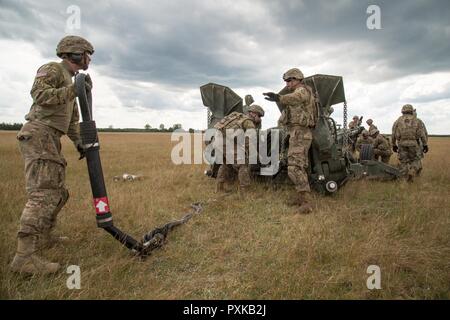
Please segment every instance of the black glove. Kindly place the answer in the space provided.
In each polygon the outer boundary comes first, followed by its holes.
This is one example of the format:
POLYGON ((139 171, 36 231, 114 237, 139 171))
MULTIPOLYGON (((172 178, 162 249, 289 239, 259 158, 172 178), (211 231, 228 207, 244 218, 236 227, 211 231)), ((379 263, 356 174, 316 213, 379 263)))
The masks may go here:
POLYGON ((79 160, 83 160, 81 159, 85 158, 86 154, 86 149, 81 145, 83 144, 77 144, 77 149, 80 155, 79 160))
POLYGON ((397 145, 393 145, 393 147, 392 148, 395 153, 399 152, 398 151, 398 146, 397 145))
POLYGON ((423 153, 427 153, 428 151, 429 150, 427 145, 424 145, 423 148, 423 153))
POLYGON ((92 90, 93 84, 89 74, 88 73, 85 77, 85 86, 87 92, 88 90, 88 92, 92 90))
POLYGON ((266 92, 268 93, 264 93, 262 94, 266 96, 265 99, 269 101, 275 102, 279 102, 280 100, 280 95, 273 92, 266 92))

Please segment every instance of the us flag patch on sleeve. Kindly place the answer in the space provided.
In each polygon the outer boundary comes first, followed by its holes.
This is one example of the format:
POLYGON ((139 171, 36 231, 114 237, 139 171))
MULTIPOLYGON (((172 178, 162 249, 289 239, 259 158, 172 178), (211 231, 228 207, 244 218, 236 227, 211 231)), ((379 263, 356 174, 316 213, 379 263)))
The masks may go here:
POLYGON ((43 77, 47 75, 47 72, 43 71, 38 71, 36 75, 36 78, 41 77, 43 77))

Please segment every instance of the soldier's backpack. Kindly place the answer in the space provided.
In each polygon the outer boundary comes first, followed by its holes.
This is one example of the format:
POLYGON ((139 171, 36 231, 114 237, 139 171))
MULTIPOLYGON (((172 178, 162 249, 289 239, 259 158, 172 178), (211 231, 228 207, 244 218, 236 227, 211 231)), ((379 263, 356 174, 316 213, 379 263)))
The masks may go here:
POLYGON ((407 115, 403 115, 399 120, 397 125, 397 129, 399 134, 400 141, 416 141, 417 139, 417 132, 419 125, 418 121, 411 115, 412 116, 407 115))
POLYGON ((217 123, 215 124, 214 128, 223 131, 226 129, 236 129, 241 128, 241 125, 244 120, 248 119, 248 116, 247 116, 242 113, 236 112, 232 112, 232 113, 225 117, 217 123))

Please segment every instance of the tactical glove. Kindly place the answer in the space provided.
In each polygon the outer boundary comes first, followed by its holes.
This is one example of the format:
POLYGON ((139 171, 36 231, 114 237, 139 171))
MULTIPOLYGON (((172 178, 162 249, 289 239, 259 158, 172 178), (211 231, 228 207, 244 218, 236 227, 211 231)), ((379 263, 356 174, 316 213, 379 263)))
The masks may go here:
POLYGON ((88 92, 92 90, 93 84, 89 74, 88 73, 85 77, 85 86, 87 92, 88 90, 88 92))
POLYGON ((398 151, 398 146, 397 145, 393 145, 393 147, 392 148, 395 153, 399 152, 398 151))
POLYGON ((429 150, 427 145, 424 145, 423 148, 423 153, 427 153, 428 151, 429 150))
POLYGON ((81 159, 85 158, 86 154, 86 149, 81 145, 83 144, 77 144, 77 149, 80 155, 79 160, 83 160, 81 159))
POLYGON ((275 102, 279 102, 280 100, 280 95, 273 92, 266 92, 268 93, 264 93, 262 94, 266 96, 265 99, 269 101, 275 102))

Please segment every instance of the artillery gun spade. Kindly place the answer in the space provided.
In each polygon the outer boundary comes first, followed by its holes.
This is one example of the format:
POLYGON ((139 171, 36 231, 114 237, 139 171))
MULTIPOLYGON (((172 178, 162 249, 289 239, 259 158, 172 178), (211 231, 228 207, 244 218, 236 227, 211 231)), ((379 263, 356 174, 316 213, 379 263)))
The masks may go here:
MULTIPOLYGON (((304 79, 305 83, 311 87, 316 97, 317 122, 313 132, 313 139, 309 153, 308 177, 312 188, 318 192, 324 194, 334 193, 351 178, 369 177, 386 180, 397 179, 400 175, 398 169, 380 162, 372 160, 355 161, 349 149, 349 145, 361 131, 363 127, 359 126, 354 130, 347 129, 347 108, 342 77, 338 76, 317 74, 304 79), (344 121, 343 126, 339 127, 331 116, 333 112, 332 105, 344 103, 344 121)), ((233 111, 244 112, 243 100, 230 88, 214 83, 209 83, 200 87, 202 100, 211 115, 207 128, 213 128, 214 124, 233 111)), ((270 143, 270 129, 279 129, 279 171, 273 176, 260 178, 274 182, 289 182, 287 171, 288 131, 284 126, 269 128, 268 139, 270 143)), ((219 165, 214 162, 206 173, 215 179, 219 165)), ((257 177, 260 171, 257 165, 252 165, 251 170, 257 177)), ((278 92, 282 95, 289 93, 288 88, 284 88, 278 92)), ((278 107, 281 113, 283 107, 279 102, 278 107)), ((247 97, 246 105, 250 101, 247 97)), ((270 144, 266 150, 270 150, 270 144)))
POLYGON ((141 241, 138 241, 114 225, 106 190, 99 152, 100 147, 96 125, 92 117, 92 96, 90 91, 87 92, 85 86, 85 79, 86 75, 82 73, 78 73, 75 78, 75 85, 83 121, 80 124, 80 132, 85 153, 93 197, 93 201, 96 213, 97 226, 103 229, 138 256, 143 257, 150 255, 153 250, 162 246, 169 232, 176 226, 186 223, 193 215, 202 211, 202 204, 196 203, 191 205, 192 211, 179 220, 172 221, 147 233, 143 236, 141 241))

